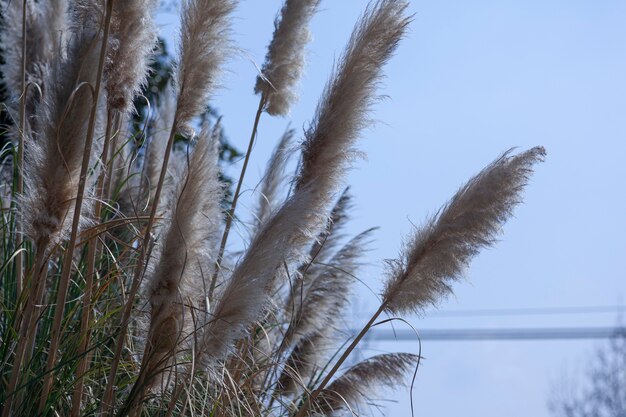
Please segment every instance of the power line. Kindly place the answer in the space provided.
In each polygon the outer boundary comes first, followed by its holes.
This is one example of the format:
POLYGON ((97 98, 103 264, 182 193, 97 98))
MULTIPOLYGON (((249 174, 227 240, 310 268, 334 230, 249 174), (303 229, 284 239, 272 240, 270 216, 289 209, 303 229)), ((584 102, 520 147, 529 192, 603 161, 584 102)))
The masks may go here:
POLYGON ((516 316, 539 315, 556 315, 579 314, 617 313, 626 312, 626 306, 622 305, 615 305, 611 306, 582 306, 560 307, 532 308, 491 309, 462 310, 434 311, 428 312, 425 316, 429 318, 462 317, 500 316, 516 316))
POLYGON ((418 341, 418 334, 421 341, 488 341, 541 340, 570 340, 593 339, 604 339, 618 336, 626 335, 626 327, 601 327, 571 328, 525 328, 509 329, 505 328, 495 329, 425 329, 417 332, 407 329, 400 329, 395 331, 388 329, 373 329, 368 337, 369 340, 375 340, 384 341, 388 340, 409 341, 418 341))

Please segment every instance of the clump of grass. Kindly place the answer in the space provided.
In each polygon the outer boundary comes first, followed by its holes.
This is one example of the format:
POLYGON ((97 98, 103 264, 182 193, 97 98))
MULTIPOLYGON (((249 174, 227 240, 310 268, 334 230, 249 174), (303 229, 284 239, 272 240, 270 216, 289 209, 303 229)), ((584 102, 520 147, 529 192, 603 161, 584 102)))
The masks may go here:
POLYGON ((369 358, 340 373, 341 368, 382 314, 406 315, 438 302, 482 247, 491 245, 518 202, 535 165, 546 153, 539 147, 514 155, 507 151, 467 183, 429 220, 411 233, 402 256, 391 262, 380 304, 358 335, 343 341, 335 325, 346 310, 374 228, 346 240, 344 230, 352 209, 352 198, 343 181, 377 96, 383 69, 410 25, 407 0, 374 0, 363 13, 327 85, 300 145, 300 163, 293 178, 285 173, 295 132, 287 129, 268 164, 247 247, 238 257, 224 251, 262 114, 285 115, 294 103, 310 24, 320 0, 286 0, 277 18, 275 31, 254 89, 260 98, 248 149, 231 206, 223 211, 224 184, 219 180, 218 149, 221 127, 198 120, 234 47, 229 39, 235 0, 183 0, 180 50, 170 86, 160 100, 145 141, 135 141, 131 121, 134 99, 145 83, 156 40, 153 0, 73 0, 51 4, 26 0, 1 3, 6 12, 1 47, 13 58, 3 65, 17 127, 9 130, 10 145, 2 151, 0 183, 2 203, 0 265, 0 403, 3 417, 41 415, 100 415, 303 416, 365 411, 376 386, 402 384, 421 359, 417 353, 390 353, 369 358), (183 146, 175 146, 175 139, 183 137, 183 146))

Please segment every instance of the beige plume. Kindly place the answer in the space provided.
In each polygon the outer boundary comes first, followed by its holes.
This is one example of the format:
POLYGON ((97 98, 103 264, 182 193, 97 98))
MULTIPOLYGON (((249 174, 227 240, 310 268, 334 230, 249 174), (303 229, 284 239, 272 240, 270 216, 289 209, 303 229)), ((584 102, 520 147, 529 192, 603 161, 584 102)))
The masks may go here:
POLYGON ((227 56, 231 47, 230 34, 230 16, 238 1, 234 0, 184 0, 182 6, 181 40, 179 58, 174 77, 178 100, 175 119, 177 124, 176 130, 187 130, 189 121, 205 109, 207 99, 211 91, 216 86, 221 67, 227 56))
POLYGON ((305 61, 305 47, 310 38, 308 23, 318 7, 320 0, 286 0, 280 12, 280 17, 276 19, 274 35, 268 49, 266 58, 255 86, 255 93, 264 95, 266 101, 265 110, 272 115, 287 115, 291 105, 297 97, 295 88, 302 74, 305 61))
POLYGON ((286 164, 289 160, 291 142, 295 133, 294 129, 288 129, 282 136, 269 161, 264 175, 262 180, 258 204, 256 211, 255 225, 257 229, 270 218, 271 213, 275 211, 279 203, 279 189, 284 185, 286 164))
POLYGON ((346 409, 354 410, 360 406, 369 402, 369 396, 374 394, 382 387, 393 387, 403 383, 409 371, 414 370, 418 362, 419 357, 413 354, 403 353, 392 353, 375 356, 361 362, 351 368, 332 382, 327 388, 322 391, 313 407, 320 414, 327 415, 335 411, 346 409))
POLYGON ((484 169, 459 190, 445 206, 410 237, 400 258, 389 263, 389 276, 383 296, 383 302, 387 311, 393 314, 409 313, 420 310, 439 301, 442 296, 450 292, 450 284, 459 278, 471 260, 481 248, 491 246, 500 232, 503 224, 512 214, 512 210, 521 200, 521 194, 532 172, 533 165, 543 160, 546 151, 541 147, 537 147, 512 157, 508 151, 484 169))
POLYGON ((97 72, 100 45, 98 39, 88 32, 80 32, 73 35, 66 58, 59 57, 52 66, 49 76, 51 81, 38 115, 38 122, 42 128, 41 136, 35 141, 28 140, 25 152, 27 169, 25 178, 27 191, 24 197, 24 223, 27 233, 38 245, 50 242, 54 244, 64 239, 69 232, 86 137, 93 97, 90 85, 94 85, 97 72))
POLYGON ((381 0, 370 7, 355 28, 334 75, 327 84, 321 99, 318 104, 315 117, 306 133, 306 139, 303 144, 302 163, 296 187, 302 187, 315 178, 319 178, 323 185, 321 191, 326 192, 333 190, 342 176, 348 160, 355 154, 353 147, 361 131, 369 122, 368 113, 376 96, 376 88, 382 77, 382 68, 392 55, 404 34, 410 19, 404 16, 408 3, 403 0, 381 0))
POLYGON ((152 374, 164 368, 172 357, 182 350, 191 350, 190 336, 196 328, 191 317, 206 308, 198 303, 204 293, 203 270, 214 262, 211 255, 222 220, 220 205, 222 189, 218 174, 217 151, 219 126, 210 133, 207 127, 202 132, 193 151, 186 171, 177 187, 176 198, 172 200, 171 221, 164 234, 163 248, 159 250, 160 258, 148 278, 145 290, 145 296, 150 305, 151 315, 142 373, 152 374))

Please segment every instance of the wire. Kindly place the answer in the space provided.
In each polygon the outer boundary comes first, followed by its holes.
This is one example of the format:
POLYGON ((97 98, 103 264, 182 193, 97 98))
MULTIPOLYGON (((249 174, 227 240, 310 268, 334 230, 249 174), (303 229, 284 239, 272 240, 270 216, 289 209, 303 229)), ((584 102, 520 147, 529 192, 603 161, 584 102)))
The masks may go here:
POLYGON ((460 310, 438 311, 430 311, 424 315, 428 318, 459 317, 501 316, 546 315, 586 314, 609 313, 615 313, 626 312, 626 305, 614 305, 612 306, 584 306, 562 307, 532 308, 496 309, 460 310))
MULTIPOLYGON (((525 328, 509 329, 505 328, 497 329, 425 329, 418 332, 421 341, 470 341, 525 340, 569 340, 592 339, 604 339, 626 335, 626 327, 600 327, 578 328, 525 328)), ((405 341, 417 341, 418 337, 413 330, 404 329, 394 331, 387 329, 378 330, 374 329, 368 337, 371 341, 375 340, 382 341, 390 340, 405 341)))

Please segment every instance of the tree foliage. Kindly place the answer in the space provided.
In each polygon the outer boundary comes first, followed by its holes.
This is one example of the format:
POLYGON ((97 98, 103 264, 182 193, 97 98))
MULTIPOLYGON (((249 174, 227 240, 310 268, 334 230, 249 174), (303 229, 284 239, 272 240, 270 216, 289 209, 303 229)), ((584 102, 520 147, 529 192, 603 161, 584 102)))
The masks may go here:
POLYGON ((581 381, 565 381, 558 387, 555 395, 550 404, 551 413, 556 417, 626 417, 626 333, 622 333, 610 339, 606 345, 598 348, 589 363, 585 379, 581 381))

